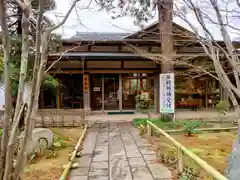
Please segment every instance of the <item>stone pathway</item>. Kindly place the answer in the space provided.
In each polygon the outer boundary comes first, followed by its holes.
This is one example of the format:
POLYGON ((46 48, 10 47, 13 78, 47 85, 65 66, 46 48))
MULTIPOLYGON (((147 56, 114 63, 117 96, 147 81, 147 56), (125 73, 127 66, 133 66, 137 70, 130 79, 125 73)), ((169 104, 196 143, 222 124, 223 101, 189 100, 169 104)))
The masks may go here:
POLYGON ((156 156, 154 151, 150 148, 150 144, 146 140, 141 138, 137 129, 133 128, 130 123, 104 123, 102 124, 94 124, 88 131, 86 138, 84 142, 83 155, 82 157, 75 160, 79 163, 80 167, 76 169, 71 170, 69 176, 71 180, 168 180, 172 179, 171 172, 164 166, 162 164, 156 163, 156 156))

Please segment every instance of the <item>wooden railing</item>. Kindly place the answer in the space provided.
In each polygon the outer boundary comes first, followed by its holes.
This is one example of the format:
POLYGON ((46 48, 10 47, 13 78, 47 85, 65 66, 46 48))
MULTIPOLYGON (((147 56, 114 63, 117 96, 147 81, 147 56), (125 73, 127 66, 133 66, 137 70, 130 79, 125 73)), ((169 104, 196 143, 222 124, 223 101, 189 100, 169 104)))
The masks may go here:
POLYGON ((156 125, 149 121, 147 121, 147 129, 148 135, 152 136, 152 128, 156 131, 160 133, 162 135, 169 141, 177 148, 178 156, 178 169, 179 173, 183 173, 184 164, 183 157, 186 156, 196 163, 197 164, 206 172, 213 178, 217 180, 229 180, 225 177, 219 172, 212 167, 206 162, 190 151, 178 142, 163 130, 156 126, 156 125))

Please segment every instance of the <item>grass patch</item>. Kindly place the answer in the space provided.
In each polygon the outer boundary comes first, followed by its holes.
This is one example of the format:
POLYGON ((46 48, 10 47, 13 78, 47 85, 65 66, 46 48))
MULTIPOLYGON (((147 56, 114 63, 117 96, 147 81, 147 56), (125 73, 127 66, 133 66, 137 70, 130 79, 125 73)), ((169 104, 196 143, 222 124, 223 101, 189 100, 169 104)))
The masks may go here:
MULTIPOLYGON (((211 166, 221 173, 223 173, 226 166, 228 157, 232 149, 232 144, 236 138, 237 132, 222 132, 218 133, 211 133, 195 134, 192 136, 187 136, 184 134, 172 134, 171 136, 189 150, 198 156, 205 161, 211 166)), ((149 136, 145 135, 144 137, 149 140, 156 152, 160 154, 169 155, 169 152, 172 152, 173 147, 175 147, 172 143, 163 136, 158 137, 154 136, 149 136)), ((208 179, 205 172, 202 169, 202 168, 185 155, 184 157, 184 162, 187 165, 192 167, 196 172, 200 172, 201 175, 203 175, 204 179, 208 179)), ((177 152, 177 149, 174 150, 177 152)))
POLYGON ((2 136, 2 129, 0 129, 0 136, 2 136))
POLYGON ((147 120, 148 120, 157 126, 161 128, 165 128, 164 129, 168 128, 172 128, 176 127, 176 124, 172 122, 165 122, 163 121, 159 118, 154 118, 150 119, 146 118, 137 118, 133 120, 132 123, 134 127, 138 127, 139 125, 143 125, 143 126, 147 125, 147 120))
MULTIPOLYGON (((174 122, 173 121, 167 122, 165 121, 161 118, 153 118, 148 120, 157 126, 162 129, 168 130, 173 129, 182 129, 187 126, 191 123, 198 124, 196 125, 200 128, 207 127, 208 125, 206 121, 188 120, 182 120, 174 122)), ((148 118, 135 118, 132 122, 132 123, 134 127, 138 127, 140 125, 146 126, 148 118)))
POLYGON ((132 123, 134 127, 138 127, 140 125, 146 125, 146 120, 147 122, 148 118, 135 118, 132 122, 132 123))

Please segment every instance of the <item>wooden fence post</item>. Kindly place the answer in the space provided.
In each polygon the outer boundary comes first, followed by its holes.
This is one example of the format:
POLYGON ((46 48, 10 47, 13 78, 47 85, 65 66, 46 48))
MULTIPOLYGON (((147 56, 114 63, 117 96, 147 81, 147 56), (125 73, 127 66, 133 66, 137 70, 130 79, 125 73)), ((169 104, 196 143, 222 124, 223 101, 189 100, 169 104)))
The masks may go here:
POLYGON ((179 147, 178 150, 178 171, 180 174, 183 173, 183 153, 180 149, 179 147))
POLYGON ((150 124, 147 124, 147 131, 149 136, 153 135, 152 134, 152 128, 150 124))

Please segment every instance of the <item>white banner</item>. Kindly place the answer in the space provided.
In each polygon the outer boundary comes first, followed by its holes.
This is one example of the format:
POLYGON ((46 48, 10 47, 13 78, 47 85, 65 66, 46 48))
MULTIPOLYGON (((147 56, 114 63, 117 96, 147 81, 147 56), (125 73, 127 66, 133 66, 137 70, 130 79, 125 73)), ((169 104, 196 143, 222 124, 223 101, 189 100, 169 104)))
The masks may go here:
POLYGON ((168 73, 164 74, 160 74, 160 113, 174 113, 175 111, 175 99, 174 78, 174 73, 168 73))

